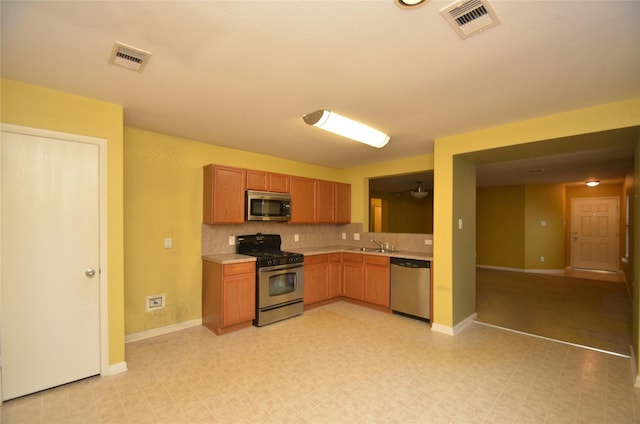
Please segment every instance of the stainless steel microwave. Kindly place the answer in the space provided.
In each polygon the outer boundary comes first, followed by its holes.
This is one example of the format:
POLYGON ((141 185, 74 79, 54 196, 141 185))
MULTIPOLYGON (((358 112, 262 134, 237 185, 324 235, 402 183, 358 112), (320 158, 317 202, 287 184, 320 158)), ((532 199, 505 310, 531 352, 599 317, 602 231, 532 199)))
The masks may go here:
POLYGON ((291 195, 286 193, 265 192, 261 191, 247 190, 245 206, 246 212, 246 221, 289 221, 291 217, 291 195))

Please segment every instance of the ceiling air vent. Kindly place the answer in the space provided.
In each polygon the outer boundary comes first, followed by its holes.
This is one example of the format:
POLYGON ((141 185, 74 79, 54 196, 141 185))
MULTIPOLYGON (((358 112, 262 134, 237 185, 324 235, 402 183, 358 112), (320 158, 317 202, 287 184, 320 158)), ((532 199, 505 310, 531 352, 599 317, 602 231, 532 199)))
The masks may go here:
POLYGON ((135 71, 142 72, 152 53, 146 51, 123 44, 116 41, 112 50, 109 62, 116 65, 135 71))
POLYGON ((490 4, 485 0, 471 0, 466 2, 457 1, 442 9, 440 12, 445 19, 463 39, 467 38, 479 32, 499 24, 500 21, 490 4))

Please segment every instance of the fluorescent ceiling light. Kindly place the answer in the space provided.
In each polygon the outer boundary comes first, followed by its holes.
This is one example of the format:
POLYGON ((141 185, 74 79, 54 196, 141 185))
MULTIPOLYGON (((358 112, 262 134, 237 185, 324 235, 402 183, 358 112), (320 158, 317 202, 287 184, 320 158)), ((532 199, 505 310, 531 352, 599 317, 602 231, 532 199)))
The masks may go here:
POLYGON ((424 3, 426 3, 430 0, 396 0, 397 2, 400 6, 409 7, 414 7, 424 3))
POLYGON ((384 147, 390 139, 390 136, 363 124, 327 110, 322 109, 303 116, 303 120, 308 124, 360 142, 378 148, 384 147))
POLYGON ((585 183, 585 184, 590 187, 595 187, 599 185, 600 183, 600 181, 596 180, 590 180, 585 183))

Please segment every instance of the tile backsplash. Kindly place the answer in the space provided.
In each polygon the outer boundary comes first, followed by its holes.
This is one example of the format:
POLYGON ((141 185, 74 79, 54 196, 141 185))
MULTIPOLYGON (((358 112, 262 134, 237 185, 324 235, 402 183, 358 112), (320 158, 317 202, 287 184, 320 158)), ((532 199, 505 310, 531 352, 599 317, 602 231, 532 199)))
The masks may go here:
POLYGON ((362 232, 362 223, 354 223, 341 225, 329 224, 295 224, 268 222, 248 222, 240 225, 230 224, 218 224, 214 225, 202 224, 202 255, 210 255, 230 253, 235 253, 235 245, 229 245, 230 238, 240 235, 260 233, 269 234, 280 234, 282 239, 282 249, 292 251, 298 248, 320 247, 327 246, 376 247, 372 239, 394 246, 396 250, 432 253, 433 244, 425 244, 425 241, 433 242, 433 234, 407 234, 362 232), (355 234, 359 234, 359 240, 355 240, 355 234), (346 238, 342 239, 343 233, 346 238))

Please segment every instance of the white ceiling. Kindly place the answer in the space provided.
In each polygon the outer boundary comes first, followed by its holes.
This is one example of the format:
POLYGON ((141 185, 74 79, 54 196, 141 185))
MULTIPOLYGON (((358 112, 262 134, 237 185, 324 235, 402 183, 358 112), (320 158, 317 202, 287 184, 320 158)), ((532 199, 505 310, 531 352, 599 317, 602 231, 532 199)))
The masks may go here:
POLYGON ((344 168, 433 152, 433 139, 532 118, 640 96, 640 1, 491 1, 502 23, 463 41, 438 12, 452 1, 434 1, 413 9, 398 7, 393 0, 215 1, 43 1, 1 1, 1 73, 3 77, 123 105, 126 126, 329 167, 344 168), (391 142, 381 150, 369 147, 303 124, 302 115, 324 107, 371 125, 391 135, 391 142), (153 53, 142 74, 107 63, 115 40, 153 53))

